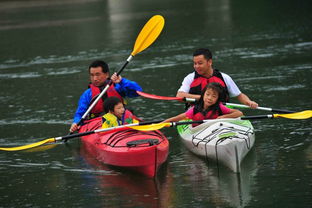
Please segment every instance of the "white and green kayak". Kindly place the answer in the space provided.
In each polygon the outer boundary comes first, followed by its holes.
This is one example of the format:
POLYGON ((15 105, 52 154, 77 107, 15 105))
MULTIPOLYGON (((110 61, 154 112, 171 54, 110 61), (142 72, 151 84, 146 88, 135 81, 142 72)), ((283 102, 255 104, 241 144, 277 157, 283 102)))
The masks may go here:
POLYGON ((204 157, 208 160, 210 159, 216 161, 217 163, 221 163, 236 173, 240 172, 240 166, 241 162, 253 146, 255 141, 255 135, 253 126, 249 120, 231 119, 214 119, 206 122, 195 127, 192 127, 192 125, 182 125, 177 127, 179 135, 180 135, 186 147, 192 152, 197 155, 204 157))

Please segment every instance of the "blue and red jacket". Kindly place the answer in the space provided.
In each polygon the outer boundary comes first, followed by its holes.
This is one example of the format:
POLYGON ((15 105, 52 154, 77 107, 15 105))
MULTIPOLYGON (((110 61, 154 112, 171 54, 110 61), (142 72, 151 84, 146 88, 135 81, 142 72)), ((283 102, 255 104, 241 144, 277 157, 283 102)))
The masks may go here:
MULTIPOLYGON (((112 84, 107 90, 105 94, 103 95, 101 99, 99 99, 95 106, 94 106, 90 112, 90 113, 94 115, 98 115, 103 112, 104 112, 104 106, 103 108, 104 100, 108 97, 114 96, 117 97, 124 103, 122 96, 117 92, 114 86, 114 84, 112 84)), ((91 89, 92 97, 92 99, 90 104, 90 106, 93 102, 101 92, 104 89, 105 85, 102 87, 97 87, 92 84, 89 84, 89 88, 91 89)))
MULTIPOLYGON (((128 80, 129 79, 122 78, 121 82, 113 85, 115 91, 123 98, 128 97, 130 98, 140 96, 135 92, 138 91, 142 91, 142 89, 136 82, 128 80)), ((84 91, 79 100, 77 109, 75 113, 73 121, 74 123, 78 123, 81 119, 83 115, 91 104, 93 97, 92 92, 91 88, 88 88, 88 89, 84 91)), ((112 93, 113 94, 116 92, 112 93)))

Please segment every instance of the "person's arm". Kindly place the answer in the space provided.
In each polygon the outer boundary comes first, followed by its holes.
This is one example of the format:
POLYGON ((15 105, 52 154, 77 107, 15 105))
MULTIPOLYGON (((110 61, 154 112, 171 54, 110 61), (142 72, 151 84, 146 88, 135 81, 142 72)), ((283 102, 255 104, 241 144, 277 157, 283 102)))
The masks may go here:
POLYGON ((243 113, 240 111, 236 109, 231 109, 230 108, 229 113, 216 117, 219 119, 224 118, 237 118, 243 116, 243 113))
POLYGON ((183 114, 180 114, 176 116, 169 118, 163 121, 162 123, 173 122, 179 121, 187 118, 186 113, 181 113, 183 114))
POLYGON ((186 98, 190 98, 199 99, 200 97, 200 95, 194 94, 190 94, 189 92, 192 81, 193 83, 194 77, 194 73, 191 73, 185 77, 176 95, 176 97, 186 98))
POLYGON ((142 90, 141 86, 136 83, 137 82, 131 81, 125 78, 121 78, 119 82, 115 84, 115 88, 118 93, 124 97, 135 97, 140 96, 135 92, 138 91, 142 91, 142 90))
POLYGON ((200 95, 187 93, 185 92, 178 91, 176 95, 176 97, 187 98, 192 98, 198 100, 200 99, 200 95))
POLYGON ((221 73, 224 80, 226 84, 230 97, 236 97, 240 103, 250 106, 252 108, 257 108, 258 106, 258 104, 254 101, 250 100, 248 96, 240 91, 238 87, 231 77, 228 75, 224 73, 221 73))
POLYGON ((73 132, 79 129, 78 123, 81 119, 83 115, 87 110, 90 104, 92 97, 91 90, 89 89, 82 94, 79 100, 77 109, 74 116, 73 122, 70 128, 70 132, 73 132))
POLYGON ((243 116, 243 113, 240 111, 236 109, 232 109, 225 106, 221 103, 219 104, 220 110, 221 110, 223 115, 217 117, 218 119, 225 118, 235 118, 243 116))
POLYGON ((240 94, 236 97, 239 101, 241 103, 251 107, 252 108, 256 108, 258 107, 258 103, 257 103, 254 101, 250 100, 248 96, 243 93, 240 94))

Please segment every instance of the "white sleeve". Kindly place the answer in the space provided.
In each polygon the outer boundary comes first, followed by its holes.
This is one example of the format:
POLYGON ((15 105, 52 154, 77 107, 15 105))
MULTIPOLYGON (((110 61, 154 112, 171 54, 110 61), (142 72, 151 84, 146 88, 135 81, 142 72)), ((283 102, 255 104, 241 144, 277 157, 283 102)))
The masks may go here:
POLYGON ((189 74, 184 78, 184 79, 182 83, 182 84, 178 90, 178 92, 184 92, 188 93, 190 89, 190 86, 194 79, 195 74, 194 72, 189 74))
POLYGON ((229 94, 230 97, 234 97, 239 96, 237 95, 241 94, 241 92, 237 85, 236 84, 230 76, 226 74, 221 72, 223 78, 227 87, 229 94))

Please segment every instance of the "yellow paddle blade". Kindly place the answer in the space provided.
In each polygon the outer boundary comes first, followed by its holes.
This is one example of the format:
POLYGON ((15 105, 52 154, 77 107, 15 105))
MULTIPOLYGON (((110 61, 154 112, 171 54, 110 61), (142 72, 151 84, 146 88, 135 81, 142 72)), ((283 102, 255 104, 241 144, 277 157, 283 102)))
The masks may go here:
POLYGON ((130 128, 141 131, 151 131, 160 129, 166 127, 170 127, 171 125, 171 123, 158 123, 154 124, 148 125, 135 126, 131 126, 130 128))
POLYGON ((279 117, 291 119, 307 119, 312 117, 312 110, 305 110, 307 111, 295 112, 297 113, 281 114, 273 114, 274 119, 275 118, 279 117))
POLYGON ((42 146, 38 146, 30 149, 25 150, 25 152, 39 152, 46 151, 55 147, 59 145, 59 144, 53 143, 55 144, 44 145, 42 146))
POLYGON ((55 142, 55 138, 48 138, 50 139, 46 139, 42 141, 41 141, 31 144, 21 146, 17 147, 0 147, 0 150, 7 151, 17 151, 24 150, 36 147, 42 145, 46 143, 51 143, 55 142))
POLYGON ((163 17, 160 15, 155 15, 146 23, 141 31, 138 36, 135 43, 134 48, 131 54, 133 56, 142 51, 151 45, 156 39, 160 34, 164 26, 165 21, 163 17))

